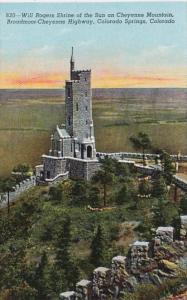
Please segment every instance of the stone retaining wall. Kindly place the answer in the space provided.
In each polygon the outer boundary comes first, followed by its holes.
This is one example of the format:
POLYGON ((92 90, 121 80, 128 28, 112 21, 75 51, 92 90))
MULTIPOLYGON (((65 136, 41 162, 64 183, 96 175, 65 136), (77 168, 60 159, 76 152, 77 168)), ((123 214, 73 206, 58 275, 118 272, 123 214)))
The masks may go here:
POLYGON ((174 175, 173 178, 173 180, 172 180, 175 185, 182 189, 182 190, 187 191, 187 181, 186 180, 181 178, 181 177, 176 176, 178 175, 174 175))
MULTIPOLYGON (((173 241, 173 234, 174 228, 170 226, 166 227, 157 227, 155 238, 149 242, 145 241, 137 241, 130 245, 129 251, 127 257, 119 255, 112 259, 111 267, 107 268, 103 266, 97 268, 93 271, 92 280, 82 280, 76 284, 75 291, 60 293, 60 300, 106 300, 110 298, 116 299, 125 295, 126 292, 134 292, 138 284, 145 283, 151 283, 159 286, 166 278, 175 278, 178 276, 176 271, 178 260, 184 253, 184 242, 180 241, 173 241), (178 249, 180 254, 176 258, 173 254, 173 249, 178 249)), ((182 216, 183 219, 187 220, 187 216, 182 216)))
MULTIPOLYGON (((97 157, 103 158, 107 156, 108 157, 119 159, 142 159, 143 157, 142 153, 125 152, 107 153, 101 152, 97 152, 97 157)), ((173 161, 176 161, 187 162, 187 155, 177 155, 173 154, 175 155, 170 155, 173 161)), ((157 154, 146 153, 145 156, 146 156, 148 160, 156 160, 154 159, 159 158, 159 155, 157 154)))
MULTIPOLYGON (((59 158, 54 159, 55 165, 51 168, 49 165, 49 171, 51 169, 49 181, 47 178, 46 182, 53 183, 67 178, 76 179, 81 179, 90 180, 93 175, 98 171, 100 167, 100 163, 99 159, 93 160, 86 160, 69 157, 63 159, 59 158), (56 163, 58 167, 56 171, 56 163), (58 180, 55 179, 58 177, 58 180), (68 171, 68 175, 66 175, 68 171), (55 170, 55 172, 52 171, 55 170)), ((129 153, 125 152, 115 153, 105 153, 97 152, 97 158, 103 159, 106 157, 115 158, 121 163, 132 165, 135 167, 138 172, 144 175, 152 175, 156 172, 162 172, 162 165, 154 165, 144 166, 140 164, 135 163, 135 161, 129 159, 136 158, 142 158, 142 153, 129 153)), ((185 191, 187 190, 187 181, 178 177, 175 174, 173 177, 173 183, 177 185, 180 188, 185 191)), ((158 157, 156 154, 146 154, 148 159, 152 159, 158 157)), ((42 171, 42 165, 36 168, 37 174, 42 171)), ((187 156, 180 156, 180 161, 186 160, 187 156)), ((177 160, 178 155, 173 155, 173 160, 177 160)))
POLYGON ((69 170, 69 178, 74 179, 81 179, 90 180, 91 178, 98 169, 99 171, 100 165, 100 164, 98 160, 86 160, 74 158, 66 158, 67 162, 67 170, 69 170))
MULTIPOLYGON (((17 197, 19 197, 21 193, 36 185, 36 180, 35 176, 33 176, 29 178, 24 180, 18 184, 13 187, 13 191, 9 192, 9 199, 10 203, 15 201, 17 197)), ((8 198, 8 193, 4 193, 0 195, 0 208, 7 206, 8 198)))

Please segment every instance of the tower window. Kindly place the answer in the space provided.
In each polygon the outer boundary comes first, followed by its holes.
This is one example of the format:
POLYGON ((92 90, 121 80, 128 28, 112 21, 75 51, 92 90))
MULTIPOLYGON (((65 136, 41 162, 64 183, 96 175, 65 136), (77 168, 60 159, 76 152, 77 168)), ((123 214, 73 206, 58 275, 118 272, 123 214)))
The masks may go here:
POLYGON ((68 125, 70 125, 71 124, 70 115, 68 118, 68 125))
POLYGON ((87 81, 87 78, 85 76, 85 81, 87 81))
POLYGON ((78 111, 78 103, 76 103, 76 111, 78 111))
POLYGON ((92 148, 93 147, 89 146, 87 148, 87 156, 88 158, 92 158, 92 148))
POLYGON ((88 124, 88 120, 86 120, 86 124, 88 124))
POLYGON ((85 92, 85 96, 87 96, 87 92, 85 92))
POLYGON ((86 111, 88 111, 88 107, 87 106, 85 107, 86 111))
POLYGON ((67 93, 69 98, 71 95, 71 90, 68 86, 67 93))

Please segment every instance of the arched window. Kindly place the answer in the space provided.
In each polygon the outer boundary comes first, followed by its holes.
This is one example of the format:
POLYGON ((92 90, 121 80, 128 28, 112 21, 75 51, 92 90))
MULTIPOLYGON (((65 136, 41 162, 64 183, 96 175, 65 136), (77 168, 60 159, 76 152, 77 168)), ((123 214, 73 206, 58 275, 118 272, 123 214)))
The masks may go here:
POLYGON ((71 95, 71 90, 69 86, 67 90, 68 97, 72 96, 71 95))
POLYGON ((92 147, 91 146, 87 146, 87 158, 92 158, 92 147))
POLYGON ((44 178, 44 172, 42 171, 40 171, 40 179, 43 180, 44 178))

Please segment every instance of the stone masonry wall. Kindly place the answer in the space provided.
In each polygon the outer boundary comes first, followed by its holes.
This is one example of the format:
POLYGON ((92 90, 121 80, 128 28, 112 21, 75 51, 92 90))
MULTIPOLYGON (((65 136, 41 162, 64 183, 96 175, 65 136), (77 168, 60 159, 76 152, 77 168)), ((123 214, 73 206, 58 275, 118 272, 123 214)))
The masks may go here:
POLYGON ((63 139, 63 155, 64 157, 68 156, 72 156, 73 158, 74 154, 74 142, 72 137, 71 139, 69 138, 67 139, 63 139))
POLYGON ((187 191, 187 180, 180 178, 176 175, 174 175, 173 178, 172 182, 185 191, 187 191))
POLYGON ((87 174, 87 179, 90 180, 93 175, 100 169, 100 162, 96 161, 88 161, 87 166, 87 172, 88 176, 87 174))
POLYGON ((91 72, 89 71, 81 71, 80 76, 80 80, 72 83, 73 91, 73 133, 74 137, 76 137, 80 140, 90 137, 90 122, 92 122, 91 109, 91 97, 90 80, 91 72))
MULTIPOLYGON (((97 157, 104 158, 106 156, 113 158, 120 159, 142 159, 142 153, 130 152, 119 152, 113 153, 97 152, 97 157)), ((182 162, 184 161, 185 163, 187 160, 187 155, 170 155, 173 161, 177 161, 178 160, 182 162)), ((158 154, 155 154, 147 153, 144 155, 148 158, 146 159, 155 160, 153 159, 158 158, 158 154)))
POLYGON ((72 82, 70 81, 66 81, 65 94, 65 117, 66 129, 70 136, 73 136, 73 122, 72 118, 73 114, 73 99, 72 82))
MULTIPOLYGON (((36 185, 36 180, 35 176, 32 176, 32 177, 25 180, 21 182, 13 187, 14 191, 10 192, 9 193, 9 199, 10 203, 16 200, 17 197, 20 196, 21 193, 36 185)), ((0 195, 0 208, 5 207, 7 206, 8 198, 8 194, 6 193, 0 195)))
POLYGON ((151 283, 160 286, 161 283, 168 278, 177 278, 177 266, 179 257, 182 257, 184 250, 184 243, 181 241, 173 241, 173 227, 159 227, 156 232, 156 236, 151 242, 141 241, 137 241, 130 245, 128 257, 119 255, 113 258, 110 268, 103 267, 98 267, 93 271, 92 280, 82 280, 76 284, 76 288, 75 291, 65 292, 60 294, 60 300, 106 300, 112 297, 115 299, 125 295, 126 292, 134 292, 138 284, 145 283, 151 283), (178 249, 180 254, 176 257, 168 258, 168 253, 162 253, 163 249, 168 250, 173 248, 174 249, 178 249), (152 255, 152 247, 155 243, 157 249, 156 254, 152 255), (160 258, 160 250, 162 254, 160 258), (170 248, 167 245, 164 249, 166 243, 170 248))
POLYGON ((54 178, 60 174, 62 174, 66 172, 66 159, 58 158, 50 156, 43 156, 44 166, 44 178, 47 179, 54 178), (50 174, 50 178, 47 177, 49 177, 48 174, 50 174), (51 173, 48 173, 49 172, 51 173))
POLYGON ((79 159, 67 158, 67 167, 69 171, 69 177, 72 179, 86 179, 87 181, 87 162, 84 160, 79 159))
POLYGON ((99 170, 100 166, 100 165, 99 161, 95 160, 85 160, 73 158, 67 158, 67 168, 69 171, 69 177, 72 179, 81 179, 90 180, 93 175, 99 170))

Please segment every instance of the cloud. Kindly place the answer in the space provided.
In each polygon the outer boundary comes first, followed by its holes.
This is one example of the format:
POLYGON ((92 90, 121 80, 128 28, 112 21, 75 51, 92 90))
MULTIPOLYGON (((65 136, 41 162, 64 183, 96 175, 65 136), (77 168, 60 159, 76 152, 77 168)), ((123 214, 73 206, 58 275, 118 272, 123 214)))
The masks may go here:
POLYGON ((117 88, 128 87, 145 87, 143 88, 150 87, 184 87, 186 86, 186 82, 184 74, 185 70, 179 70, 179 72, 176 70, 172 70, 172 74, 171 72, 158 72, 157 74, 153 72, 147 73, 143 71, 143 69, 142 68, 141 72, 131 73, 124 72, 122 73, 112 72, 112 70, 109 70, 105 69, 105 71, 101 73, 99 72, 93 74, 93 86, 96 87, 104 88, 109 87, 117 88))
POLYGON ((11 72, 19 74, 22 73, 23 75, 26 74, 33 74, 38 73, 38 74, 50 72, 52 73, 57 72, 62 72, 63 68, 66 68, 63 65, 64 60, 60 57, 56 57, 54 47, 49 45, 43 45, 42 47, 34 48, 31 49, 24 53, 24 55, 20 55, 16 60, 13 55, 11 56, 6 56, 6 53, 1 53, 3 54, 3 58, 0 63, 1 67, 1 71, 5 73, 8 72, 12 73, 11 72))
POLYGON ((34 48, 28 51, 25 55, 25 56, 28 55, 33 55, 38 56, 42 55, 42 56, 47 54, 47 55, 54 50, 54 47, 53 46, 45 45, 39 48, 34 48))
POLYGON ((5 74, 1 74, 1 82, 0 86, 1 88, 5 87, 10 88, 56 88, 64 86, 65 74, 57 73, 52 73, 30 74, 10 73, 3 73, 5 74))
POLYGON ((79 42, 78 42, 76 46, 79 47, 88 47, 94 44, 95 42, 95 40, 91 39, 93 40, 83 40, 79 42))
POLYGON ((158 46, 155 50, 155 52, 158 54, 166 55, 172 51, 172 50, 176 48, 176 45, 162 45, 158 46))
POLYGON ((167 58, 169 55, 173 53, 173 49, 174 50, 178 47, 175 45, 158 45, 157 47, 149 49, 143 50, 142 54, 141 52, 140 55, 140 59, 155 59, 153 60, 158 59, 167 58))
MULTIPOLYGON (((185 87, 186 83, 185 76, 182 76, 181 73, 173 70, 173 73, 157 74, 153 74, 145 75, 142 71, 142 74, 121 74, 113 73, 112 71, 105 69, 105 72, 100 73, 98 72, 93 72, 92 87, 109 88, 132 87, 185 87)), ((0 74, 0 88, 62 88, 66 79, 68 78, 68 74, 64 72, 51 72, 46 72, 18 72, 20 73, 12 72, 8 72, 0 74)))
POLYGON ((62 36, 68 33, 72 32, 72 28, 68 27, 70 28, 66 27, 61 28, 57 33, 56 36, 62 36))
MULTIPOLYGON (((115 88, 126 87, 186 87, 186 70, 183 66, 177 67, 170 64, 166 65, 164 59, 162 64, 157 64, 158 60, 155 59, 155 53, 159 56, 167 57, 168 53, 177 47, 173 45, 161 45, 150 51, 144 51, 144 61, 140 61, 139 63, 131 63, 124 68, 125 63, 119 65, 119 57, 111 62, 104 58, 99 64, 97 60, 93 59, 91 63, 93 80, 91 85, 94 87, 111 87, 115 88)), ((67 63, 62 57, 57 57, 53 46, 47 44, 40 47, 31 49, 17 60, 9 60, 3 59, 1 63, 1 69, 2 73, 1 80, 1 88, 14 88, 18 87, 33 88, 59 88, 64 86, 64 80, 69 78, 67 63)), ((83 40, 79 42, 79 46, 86 47, 95 42, 91 39, 88 41, 83 40)), ((126 60, 128 55, 123 54, 126 60)), ((80 65, 82 68, 82 61, 80 65)))

